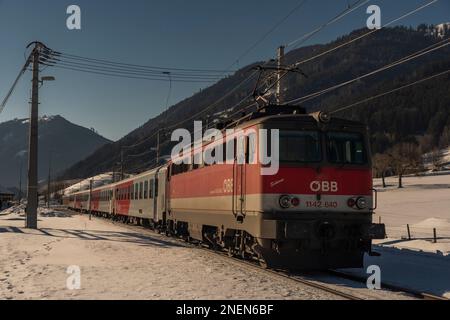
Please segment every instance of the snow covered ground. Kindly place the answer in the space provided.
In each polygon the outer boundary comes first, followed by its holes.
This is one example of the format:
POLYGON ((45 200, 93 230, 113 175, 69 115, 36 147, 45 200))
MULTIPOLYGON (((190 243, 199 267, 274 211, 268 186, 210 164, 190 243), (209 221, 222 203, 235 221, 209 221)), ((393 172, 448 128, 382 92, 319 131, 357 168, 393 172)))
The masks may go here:
POLYGON ((22 228, 24 224, 23 216, 16 212, 5 214, 3 211, 0 215, 0 299, 333 299, 337 297, 317 289, 299 285, 283 278, 271 277, 264 273, 244 268, 224 260, 214 258, 210 253, 183 246, 178 242, 159 235, 134 231, 121 225, 97 219, 89 220, 88 216, 59 214, 54 217, 39 216, 39 230, 29 230, 22 228), (65 272, 69 266, 79 266, 81 273, 81 290, 68 290, 66 284, 69 275, 65 272))
POLYGON ((404 177, 404 189, 397 189, 397 178, 389 178, 386 180, 389 188, 383 189, 379 180, 375 180, 375 186, 379 192, 378 195, 378 208, 373 220, 378 221, 381 217, 381 221, 386 224, 387 232, 389 238, 377 243, 390 243, 394 240, 404 239, 406 241, 397 241, 393 246, 400 248, 407 248, 448 255, 450 251, 450 175, 434 175, 436 176, 412 177, 404 177), (407 224, 409 224, 412 241, 407 241, 407 224), (437 238, 437 243, 432 243, 434 227, 436 230, 437 238))
MULTIPOLYGON (((34 231, 24 229, 24 205, 0 212, 0 299, 331 299, 336 297, 316 289, 306 287, 278 278, 271 278, 264 274, 213 257, 203 251, 183 246, 179 243, 159 235, 145 233, 106 221, 97 219, 89 220, 87 216, 72 215, 60 210, 40 208, 39 224, 40 230, 34 231), (81 290, 69 290, 66 286, 68 266, 80 266, 81 272, 81 290)), ((377 213, 374 220, 380 220, 387 225, 388 239, 376 241, 375 251, 380 252, 382 257, 366 257, 365 265, 380 265, 382 282, 408 287, 420 291, 450 297, 450 175, 437 175, 422 177, 404 177, 404 189, 396 189, 396 178, 387 178, 389 188, 381 189, 381 181, 376 180, 375 185, 379 192, 377 213), (410 225, 412 240, 406 239, 406 224, 410 225), (437 229, 438 242, 432 243, 433 227, 437 229)), ((346 271, 366 276, 364 269, 346 271)))
MULTIPOLYGON (((378 191, 378 208, 374 217, 375 222, 380 219, 386 224, 388 239, 375 241, 375 251, 381 253, 381 257, 365 257, 365 267, 376 265, 380 266, 382 282, 410 288, 420 291, 444 296, 450 298, 450 174, 437 174, 420 177, 404 177, 404 189, 397 189, 397 178, 393 177, 386 179, 388 187, 384 190, 379 179, 375 180, 374 186, 378 191), (433 228, 436 228, 437 238, 437 243, 433 243, 433 228), (407 224, 410 224, 411 241, 407 237, 407 224)), ((346 270, 361 276, 366 276, 363 270, 346 270)))

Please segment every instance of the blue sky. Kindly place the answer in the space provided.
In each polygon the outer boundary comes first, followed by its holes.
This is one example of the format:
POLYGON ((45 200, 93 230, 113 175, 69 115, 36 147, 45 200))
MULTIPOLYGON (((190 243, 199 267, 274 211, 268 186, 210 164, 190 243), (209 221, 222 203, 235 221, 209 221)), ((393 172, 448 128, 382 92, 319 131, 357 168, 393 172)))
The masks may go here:
MULTIPOLYGON (((230 0, 224 1, 202 0, 189 1, 177 0, 140 0, 118 1, 96 0, 0 0, 0 100, 3 98, 24 62, 25 47, 30 41, 39 40, 55 50, 78 55, 130 63, 168 67, 212 69, 226 69, 244 51, 301 1, 297 0, 270 1, 266 0, 230 0), (69 31, 66 27, 66 8, 72 4, 80 5, 82 12, 82 31, 69 31)), ((128 79, 121 79, 49 68, 42 74, 55 76, 57 81, 45 85, 41 91, 40 115, 60 114, 70 121, 88 127, 93 127, 106 137, 115 140, 120 138, 162 111, 165 107, 169 83, 128 79)), ((242 67, 249 63, 272 57, 280 44, 287 43, 312 30, 340 12, 354 0, 310 0, 245 57, 237 66, 242 67)), ((312 38, 304 45, 327 42, 354 29, 364 27, 368 16, 365 11, 369 3, 381 6, 383 24, 429 0, 372 1, 312 38)), ((31 75, 27 72, 0 118, 0 122, 28 116, 29 110, 28 106, 31 75)), ((441 0, 435 4, 404 20, 400 24, 416 26, 420 23, 437 23, 450 21, 450 0, 441 0)), ((208 84, 174 83, 170 101, 171 105, 197 92, 208 84)))

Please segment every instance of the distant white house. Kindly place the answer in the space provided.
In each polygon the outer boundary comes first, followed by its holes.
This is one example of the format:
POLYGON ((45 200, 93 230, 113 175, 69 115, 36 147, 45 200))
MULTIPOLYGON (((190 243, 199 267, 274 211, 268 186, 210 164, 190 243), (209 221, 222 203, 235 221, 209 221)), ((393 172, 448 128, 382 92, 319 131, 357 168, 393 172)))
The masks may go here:
POLYGON ((435 28, 435 36, 439 38, 443 38, 449 35, 450 35, 450 22, 446 23, 444 23, 436 25, 435 28))

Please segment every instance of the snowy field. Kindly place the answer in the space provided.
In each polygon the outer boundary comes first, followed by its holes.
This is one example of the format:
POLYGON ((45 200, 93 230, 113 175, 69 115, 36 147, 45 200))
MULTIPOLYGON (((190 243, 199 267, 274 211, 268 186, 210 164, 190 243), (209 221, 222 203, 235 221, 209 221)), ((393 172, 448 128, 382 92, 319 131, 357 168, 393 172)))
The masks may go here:
POLYGON ((38 218, 40 230, 32 231, 23 228, 24 223, 23 216, 15 212, 0 215, 0 299, 332 299, 337 297, 317 289, 293 283, 287 279, 271 277, 266 274, 215 258, 209 253, 193 248, 185 247, 178 242, 152 233, 151 235, 131 230, 121 225, 97 219, 89 220, 88 216, 59 214, 38 218), (81 290, 67 290, 67 268, 74 265, 81 269, 81 290))
POLYGON ((429 252, 440 253, 447 255, 450 251, 450 175, 434 175, 436 176, 412 177, 405 177, 403 181, 404 185, 404 189, 397 189, 397 178, 390 178, 386 179, 388 186, 386 189, 382 189, 380 180, 375 180, 375 188, 379 191, 378 196, 378 208, 373 220, 377 221, 381 218, 382 223, 386 224, 389 239, 383 242, 390 242, 395 239, 406 239, 408 234, 407 229, 409 223, 412 241, 399 241, 394 245, 399 248, 405 248, 418 249, 429 252), (434 228, 435 228, 438 239, 436 244, 432 242, 434 228))
MULTIPOLYGON (((183 245, 177 241, 140 229, 132 229, 100 219, 89 220, 88 216, 75 215, 59 210, 40 208, 39 224, 40 230, 35 231, 24 229, 23 205, 0 212, 0 299, 333 299, 337 297, 322 291, 292 282, 212 257, 209 253, 183 245), (67 290, 66 281, 70 275, 66 273, 68 266, 78 266, 81 271, 81 290, 67 290)), ((380 252, 382 257, 366 257, 366 265, 380 265, 382 282, 408 287, 420 291, 450 297, 450 174, 424 177, 404 177, 404 189, 396 189, 396 179, 387 179, 389 187, 382 190, 380 181, 375 180, 379 205, 374 220, 386 223, 389 238, 376 242, 375 251, 380 252), (432 243, 432 229, 437 228, 438 242, 432 243), (406 224, 410 225, 412 240, 406 239, 406 224)), ((399 296, 379 293, 381 298, 395 299, 399 296)), ((346 271, 366 276, 364 269, 346 271)))
MULTIPOLYGON (((397 178, 386 178, 388 188, 382 189, 381 180, 375 180, 375 187, 378 191, 378 208, 373 220, 377 221, 381 218, 382 223, 386 224, 388 239, 375 241, 375 251, 381 253, 381 257, 366 257, 364 266, 375 265, 380 266, 382 282, 401 286, 450 298, 450 175, 435 175, 422 177, 404 177, 404 189, 397 189, 397 178), (433 243, 433 228, 436 228, 437 238, 437 243, 433 243), (410 225, 411 241, 407 237, 407 224, 410 225)), ((350 270, 350 272, 363 276, 363 270, 350 270)))

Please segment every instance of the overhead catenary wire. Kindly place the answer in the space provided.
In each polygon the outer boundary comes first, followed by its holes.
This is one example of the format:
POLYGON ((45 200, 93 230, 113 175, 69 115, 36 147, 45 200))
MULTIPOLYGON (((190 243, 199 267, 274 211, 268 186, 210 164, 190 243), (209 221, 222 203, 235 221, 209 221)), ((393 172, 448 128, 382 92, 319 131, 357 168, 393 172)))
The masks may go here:
POLYGON ((308 0, 302 0, 291 10, 280 20, 265 33, 255 42, 250 46, 241 54, 238 57, 226 70, 228 70, 239 63, 241 59, 245 57, 261 43, 271 34, 286 21, 296 12, 306 4, 308 0))
MULTIPOLYGON (((418 12, 437 2, 438 0, 433 0, 425 4, 420 5, 414 9, 404 14, 399 17, 392 20, 384 25, 379 29, 375 29, 363 34, 363 35, 357 37, 343 43, 325 51, 313 56, 296 62, 291 65, 292 68, 296 68, 303 64, 310 62, 316 59, 324 56, 353 43, 368 36, 377 32, 397 22, 418 12)), ((277 82, 285 78, 290 72, 284 72, 280 78, 277 82)))
POLYGON ((333 114, 344 111, 363 104, 371 101, 385 96, 405 89, 413 86, 419 84, 429 81, 436 78, 441 77, 444 75, 450 74, 450 69, 445 71, 444 71, 434 75, 418 80, 413 82, 382 93, 372 96, 346 106, 342 107, 338 107, 337 109, 330 111, 330 114, 333 114))
POLYGON ((374 29, 352 39, 325 51, 306 59, 304 59, 293 64, 294 67, 296 67, 311 61, 335 51, 351 44, 370 35, 379 31, 391 25, 424 9, 440 0, 433 0, 425 4, 421 5, 410 11, 392 20, 385 24, 379 29, 374 29))
POLYGON ((302 103, 318 97, 322 95, 335 90, 369 77, 381 72, 410 61, 418 58, 435 51, 443 48, 450 45, 450 39, 446 39, 430 46, 426 48, 409 55, 389 64, 370 72, 352 79, 330 87, 302 97, 291 100, 287 103, 289 104, 302 103))
POLYGON ((287 44, 286 45, 286 49, 295 45, 294 49, 297 48, 325 28, 338 21, 359 8, 370 1, 371 0, 359 0, 354 3, 350 5, 343 11, 333 18, 315 29, 299 38, 296 39, 287 44))

